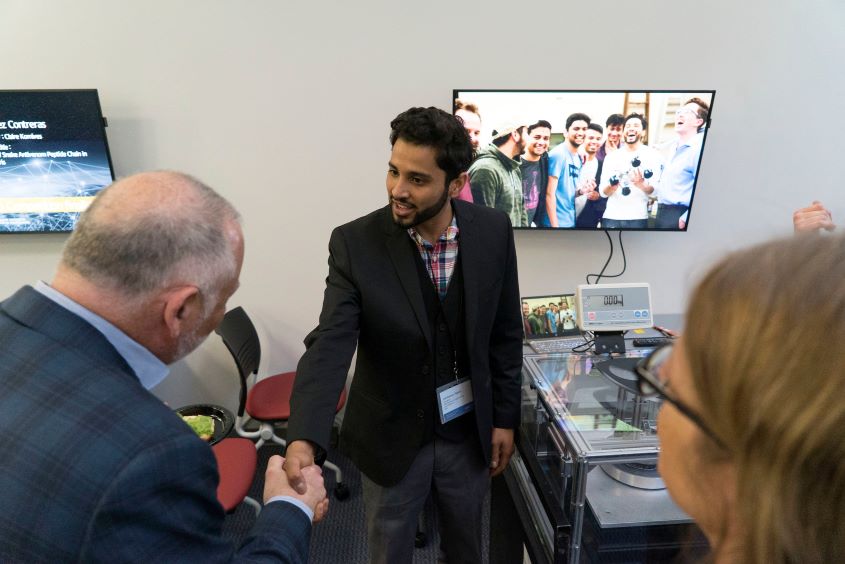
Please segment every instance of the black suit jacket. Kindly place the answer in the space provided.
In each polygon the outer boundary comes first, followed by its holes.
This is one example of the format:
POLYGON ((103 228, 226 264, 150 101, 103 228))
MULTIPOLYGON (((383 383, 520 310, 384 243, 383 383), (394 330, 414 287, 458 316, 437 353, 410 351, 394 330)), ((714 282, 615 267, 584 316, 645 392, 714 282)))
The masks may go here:
POLYGON ((215 495, 219 476, 212 451, 163 403, 143 388, 132 370, 102 334, 89 323, 27 286, 0 304, 0 526, 0 562, 304 562, 307 558, 311 526, 303 512, 289 503, 277 502, 267 505, 239 551, 220 535, 225 514, 215 495))
MULTIPOLYGON (((432 339, 415 261, 418 251, 405 230, 394 224, 389 206, 333 230, 330 241, 329 271, 319 326, 304 339, 307 349, 298 366, 287 439, 305 439, 326 448, 335 407, 357 345, 357 361, 341 434, 341 447, 370 479, 385 486, 400 482, 424 441, 426 412, 434 407, 429 378, 432 339)), ((492 427, 515 428, 519 421, 522 354, 522 330, 515 247, 510 223, 505 213, 461 201, 452 201, 459 225, 459 251, 463 268, 466 338, 475 408, 473 414, 482 451, 489 462, 492 427)))

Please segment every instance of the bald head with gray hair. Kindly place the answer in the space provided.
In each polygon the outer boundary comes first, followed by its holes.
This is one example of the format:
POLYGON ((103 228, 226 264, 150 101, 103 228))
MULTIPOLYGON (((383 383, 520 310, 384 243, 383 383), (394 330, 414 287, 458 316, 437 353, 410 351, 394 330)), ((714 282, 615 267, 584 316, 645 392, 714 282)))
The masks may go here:
POLYGON ((189 284, 196 285, 206 297, 206 307, 210 306, 226 281, 237 269, 232 233, 239 223, 239 214, 228 201, 194 177, 179 172, 159 171, 138 174, 119 180, 102 191, 82 215, 64 249, 62 264, 93 283, 131 298, 141 298, 174 285, 189 284))

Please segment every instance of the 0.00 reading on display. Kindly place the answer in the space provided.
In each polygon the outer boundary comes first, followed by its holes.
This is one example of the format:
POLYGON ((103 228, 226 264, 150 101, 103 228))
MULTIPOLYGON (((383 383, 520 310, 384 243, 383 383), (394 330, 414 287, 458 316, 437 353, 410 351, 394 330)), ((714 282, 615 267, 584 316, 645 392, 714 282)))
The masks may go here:
POLYGON ((603 298, 603 302, 605 306, 610 306, 615 305, 624 306, 623 299, 623 295, 604 295, 603 298))

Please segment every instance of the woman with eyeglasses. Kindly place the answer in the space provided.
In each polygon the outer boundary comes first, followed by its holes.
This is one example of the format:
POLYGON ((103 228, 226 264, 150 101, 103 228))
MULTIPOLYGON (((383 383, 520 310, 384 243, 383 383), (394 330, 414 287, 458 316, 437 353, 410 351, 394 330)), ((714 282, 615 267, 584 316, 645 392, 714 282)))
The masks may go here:
POLYGON ((686 333, 671 346, 656 350, 638 366, 641 391, 665 398, 657 423, 661 447, 658 468, 674 501, 696 520, 710 541, 713 562, 767 563, 845 563, 845 239, 838 237, 800 237, 764 244, 731 255, 714 267, 697 286, 686 314, 686 333))

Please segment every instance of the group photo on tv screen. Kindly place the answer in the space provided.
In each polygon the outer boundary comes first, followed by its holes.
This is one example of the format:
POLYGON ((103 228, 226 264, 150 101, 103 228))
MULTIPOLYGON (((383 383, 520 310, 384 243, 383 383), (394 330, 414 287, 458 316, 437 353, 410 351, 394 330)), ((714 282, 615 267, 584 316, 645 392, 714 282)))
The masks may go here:
POLYGON ((468 184, 458 198, 505 211, 515 229, 687 230, 716 91, 596 91, 480 90, 458 89, 453 91, 453 111, 465 126, 477 154, 470 168, 468 184))

